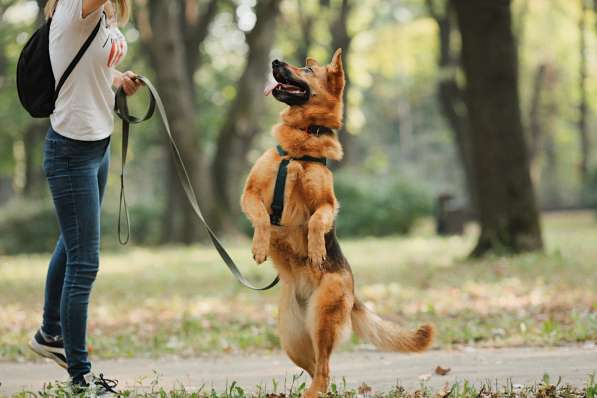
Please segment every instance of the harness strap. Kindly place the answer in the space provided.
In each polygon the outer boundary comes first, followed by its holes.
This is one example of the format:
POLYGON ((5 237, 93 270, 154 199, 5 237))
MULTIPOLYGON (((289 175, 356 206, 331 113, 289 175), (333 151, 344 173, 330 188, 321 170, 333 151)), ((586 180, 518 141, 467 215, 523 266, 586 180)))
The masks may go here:
POLYGON ((270 220, 271 224, 275 225, 280 226, 281 219, 284 207, 284 197, 287 173, 287 167, 291 159, 282 159, 279 166, 278 173, 276 179, 274 191, 274 195, 271 207, 272 211, 270 215, 270 220))
POLYGON ((179 179, 188 200, 194 212, 207 232, 214 246, 231 272, 240 283, 250 289, 259 291, 271 289, 279 282, 279 276, 266 286, 261 288, 256 287, 248 281, 240 271, 205 219, 200 209, 196 195, 193 188, 187 171, 181 157, 180 152, 174 140, 162 101, 157 91, 151 82, 146 78, 142 76, 137 76, 137 79, 144 83, 149 90, 151 103, 147 114, 141 119, 132 116, 128 113, 127 98, 122 88, 117 91, 116 96, 115 112, 123 120, 123 132, 121 184, 121 198, 120 207, 126 215, 127 225, 127 237, 124 241, 120 239, 121 223, 121 219, 120 214, 118 222, 119 239, 126 244, 130 235, 130 229, 128 211, 126 208, 126 198, 124 192, 124 188, 126 153, 128 147, 129 129, 129 124, 136 124, 148 119, 153 114, 156 105, 161 117, 162 122, 174 157, 176 169, 179 179))
MULTIPOLYGON (((272 213, 270 215, 270 221, 272 225, 281 226, 281 220, 284 208, 284 198, 288 165, 291 160, 313 162, 319 163, 327 167, 327 159, 309 156, 308 155, 297 158, 283 158, 280 163, 274 188, 274 194, 271 206, 272 213)), ((276 149, 279 155, 283 157, 288 156, 288 152, 283 149, 280 145, 276 145, 276 149)))

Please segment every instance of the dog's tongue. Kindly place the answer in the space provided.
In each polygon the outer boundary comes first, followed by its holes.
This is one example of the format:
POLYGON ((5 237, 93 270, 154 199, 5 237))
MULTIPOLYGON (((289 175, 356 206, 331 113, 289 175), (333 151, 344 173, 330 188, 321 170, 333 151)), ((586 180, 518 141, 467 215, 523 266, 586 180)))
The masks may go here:
POLYGON ((265 96, 269 96, 272 92, 279 84, 278 82, 274 81, 267 84, 264 90, 264 94, 265 96))

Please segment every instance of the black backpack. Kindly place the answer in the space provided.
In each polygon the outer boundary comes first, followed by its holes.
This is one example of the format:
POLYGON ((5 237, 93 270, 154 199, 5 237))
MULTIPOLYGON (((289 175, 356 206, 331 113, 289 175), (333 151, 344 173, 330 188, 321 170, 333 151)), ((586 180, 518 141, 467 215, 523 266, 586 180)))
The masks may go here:
POLYGON ((56 86, 50 60, 49 47, 49 34, 52 19, 51 18, 35 32, 25 45, 20 55, 17 66, 17 89, 20 101, 33 118, 44 118, 49 116, 53 113, 58 95, 63 85, 95 38, 101 25, 101 18, 92 32, 67 68, 56 86))

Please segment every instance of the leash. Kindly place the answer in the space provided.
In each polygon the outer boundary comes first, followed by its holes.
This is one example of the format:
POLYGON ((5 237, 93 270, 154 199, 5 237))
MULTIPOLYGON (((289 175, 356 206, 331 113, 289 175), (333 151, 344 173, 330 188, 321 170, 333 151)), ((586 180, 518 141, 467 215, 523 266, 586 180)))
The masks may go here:
POLYGON ((118 224, 118 238, 121 244, 126 245, 130 238, 130 220, 126 202, 125 187, 125 168, 127 159, 128 143, 131 124, 139 124, 151 118, 157 106, 165 131, 169 140, 170 147, 175 160, 175 167, 181 184, 188 200, 194 212, 207 232, 214 246, 230 271, 242 285, 252 290, 261 291, 273 288, 279 281, 278 276, 265 287, 256 287, 246 279, 228 253, 205 219, 200 208, 186 168, 172 134, 163 103, 156 89, 148 79, 142 76, 137 76, 137 80, 141 81, 148 88, 150 95, 150 105, 144 116, 140 118, 130 115, 127 103, 127 97, 122 87, 116 92, 115 112, 122 121, 122 159, 120 180, 121 184, 118 224), (123 239, 121 222, 123 213, 126 221, 126 235, 123 239))

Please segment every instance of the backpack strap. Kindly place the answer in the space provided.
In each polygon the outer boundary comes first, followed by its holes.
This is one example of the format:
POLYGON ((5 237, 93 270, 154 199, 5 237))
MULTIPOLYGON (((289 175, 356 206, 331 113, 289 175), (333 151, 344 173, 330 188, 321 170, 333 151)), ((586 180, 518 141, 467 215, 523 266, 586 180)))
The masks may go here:
MULTIPOLYGON (((55 90, 54 97, 54 103, 57 101, 59 93, 62 87, 74 69, 88 49, 98 33, 102 22, 102 17, 100 16, 99 20, 93 31, 91 33, 65 71, 62 76, 55 90)), ((48 22, 51 23, 51 20, 48 22)))

